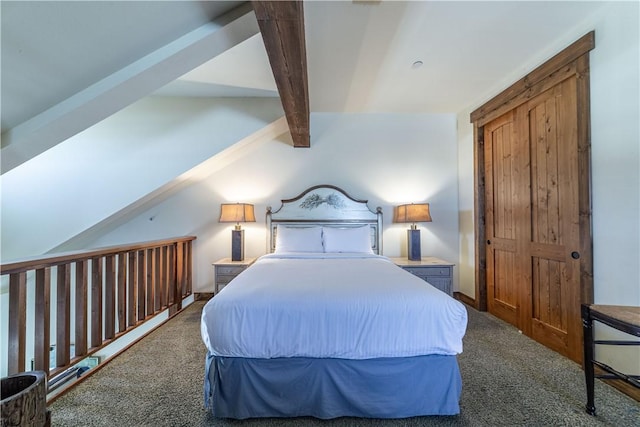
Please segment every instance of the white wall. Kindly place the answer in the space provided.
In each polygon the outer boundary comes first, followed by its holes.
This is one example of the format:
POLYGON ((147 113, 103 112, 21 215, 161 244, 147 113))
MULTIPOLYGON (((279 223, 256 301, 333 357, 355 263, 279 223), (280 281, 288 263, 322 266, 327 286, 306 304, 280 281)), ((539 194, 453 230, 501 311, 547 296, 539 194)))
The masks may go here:
POLYGON ((595 22, 596 34, 596 46, 591 55, 591 95, 592 183, 595 303, 640 306, 640 131, 639 127, 640 107, 640 42, 639 25, 640 3, 633 2, 609 7, 609 13, 603 15, 595 22))
POLYGON ((460 292, 475 299, 475 258, 474 205, 474 162, 473 139, 473 127, 469 121, 471 109, 457 115, 458 162, 459 220, 459 245, 460 249, 458 262, 460 292))
MULTIPOLYGON (((551 46, 538 58, 532 58, 530 70, 594 28, 597 46, 590 52, 591 112, 591 145, 593 249, 594 257, 594 299, 597 304, 627 305, 640 306, 640 138, 638 119, 640 115, 640 46, 639 21, 640 7, 638 2, 613 2, 606 5, 589 19, 567 33, 566 38, 551 46)), ((473 208, 473 177, 470 173, 473 167, 473 137, 468 113, 479 106, 482 102, 457 115, 458 133, 460 197, 460 288, 466 294, 475 298, 474 266, 473 235, 473 219, 467 212, 473 208)), ((621 363, 628 369, 640 373, 639 355, 635 350, 618 348, 602 354, 614 367, 621 363)), ((503 82, 505 89, 518 78, 503 82)), ((603 328, 599 333, 608 334, 603 328)))
POLYGON ((215 154, 275 120, 283 114, 279 98, 233 99, 147 97, 18 167, 2 175, 1 217, 1 245, 3 261, 42 254, 48 251, 140 199, 215 154))
MULTIPOLYGON (((599 16, 595 23, 596 33, 596 47, 591 56, 592 168, 593 234, 594 252, 594 301, 598 304, 629 305, 640 306, 640 131, 639 127, 640 107, 640 40, 639 27, 640 3, 634 2, 610 7, 608 13, 599 16)), ((640 350, 636 347, 604 347, 596 353, 604 362, 629 374, 640 374, 640 350)), ((628 338, 607 328, 596 328, 597 337, 613 339, 628 338)))
POLYGON ((245 224, 245 257, 264 255, 267 246, 264 213, 268 205, 278 209, 281 199, 295 197, 307 188, 319 184, 331 184, 342 188, 355 198, 368 199, 370 208, 382 207, 384 214, 384 256, 406 256, 406 224, 392 224, 393 206, 401 203, 426 201, 430 203, 433 222, 419 225, 421 229, 423 254, 436 256, 455 262, 458 256, 457 189, 457 152, 454 115, 313 114, 311 118, 311 148, 293 148, 290 143, 276 140, 259 145, 229 166, 213 174, 206 179, 187 188, 95 242, 91 246, 103 246, 135 240, 141 241, 163 237, 193 234, 198 237, 195 243, 195 273, 194 288, 196 292, 213 292, 213 273, 211 262, 230 255, 231 225, 218 223, 220 203, 241 201, 255 204, 257 223, 245 224))

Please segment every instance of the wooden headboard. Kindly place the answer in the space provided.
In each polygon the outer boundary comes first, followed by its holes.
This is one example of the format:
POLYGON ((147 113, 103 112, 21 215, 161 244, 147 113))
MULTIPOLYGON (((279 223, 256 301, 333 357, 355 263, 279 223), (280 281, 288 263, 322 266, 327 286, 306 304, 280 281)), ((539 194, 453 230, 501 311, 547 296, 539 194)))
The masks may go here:
POLYGON ((309 188, 294 198, 288 199, 283 199, 280 208, 274 211, 268 206, 266 214, 266 222, 269 233, 267 252, 272 253, 275 249, 276 236, 278 226, 297 227, 303 227, 318 226, 343 228, 369 225, 371 229, 371 241, 372 249, 375 254, 382 254, 382 209, 378 206, 375 212, 368 207, 367 200, 359 200, 352 197, 340 188, 330 185, 320 185, 309 188))

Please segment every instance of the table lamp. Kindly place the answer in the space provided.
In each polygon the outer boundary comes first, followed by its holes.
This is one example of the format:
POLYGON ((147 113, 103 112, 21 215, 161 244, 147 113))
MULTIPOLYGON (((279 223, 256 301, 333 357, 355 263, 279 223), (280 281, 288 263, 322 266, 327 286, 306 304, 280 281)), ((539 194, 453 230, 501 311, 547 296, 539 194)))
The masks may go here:
POLYGON ((396 206, 394 210, 394 223, 412 223, 411 228, 407 230, 408 242, 408 260, 421 260, 421 248, 420 231, 415 224, 418 222, 432 222, 428 203, 422 203, 420 204, 407 204, 396 206))
POLYGON ((240 261, 244 260, 244 230, 241 229, 240 222, 255 222, 254 208, 253 204, 239 203, 233 204, 221 204, 221 209, 219 222, 236 222, 235 228, 232 231, 232 261, 240 261))

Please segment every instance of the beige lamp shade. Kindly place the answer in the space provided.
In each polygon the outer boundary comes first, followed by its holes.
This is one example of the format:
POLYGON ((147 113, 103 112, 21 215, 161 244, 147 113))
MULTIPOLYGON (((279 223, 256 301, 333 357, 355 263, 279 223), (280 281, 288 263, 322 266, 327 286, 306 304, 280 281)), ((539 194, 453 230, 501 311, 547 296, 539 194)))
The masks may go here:
POLYGON ((255 222, 254 207, 252 204, 238 203, 233 204, 221 204, 221 208, 219 222, 233 222, 238 224, 241 222, 255 222))
POLYGON ((407 223, 428 222, 432 222, 428 203, 424 203, 420 204, 408 204, 396 206, 394 210, 394 223, 407 223))

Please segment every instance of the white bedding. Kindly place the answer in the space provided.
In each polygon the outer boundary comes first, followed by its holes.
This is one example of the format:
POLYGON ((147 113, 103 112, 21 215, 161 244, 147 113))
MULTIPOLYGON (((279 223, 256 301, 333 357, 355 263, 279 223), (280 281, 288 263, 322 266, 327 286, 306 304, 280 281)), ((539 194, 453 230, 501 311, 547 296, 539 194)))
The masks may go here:
POLYGON ((360 359, 387 357, 403 357, 432 354, 454 355, 462 352, 462 340, 467 324, 467 311, 461 303, 397 266, 384 256, 361 254, 350 254, 307 253, 301 254, 271 254, 261 257, 250 267, 242 272, 205 305, 202 315, 202 337, 210 353, 217 356, 255 358, 302 357, 360 359))

